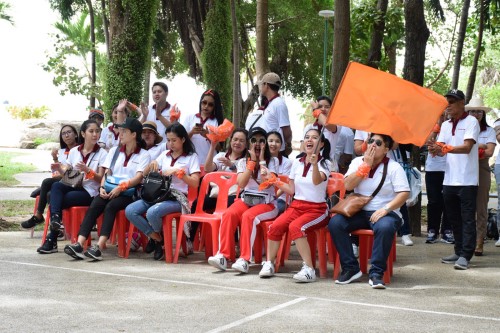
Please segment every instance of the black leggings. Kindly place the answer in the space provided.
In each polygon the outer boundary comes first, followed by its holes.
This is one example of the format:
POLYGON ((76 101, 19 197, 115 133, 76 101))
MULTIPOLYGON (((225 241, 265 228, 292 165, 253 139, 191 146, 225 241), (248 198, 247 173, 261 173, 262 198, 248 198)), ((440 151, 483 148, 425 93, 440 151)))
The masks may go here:
POLYGON ((39 200, 37 208, 37 212, 41 214, 43 214, 49 200, 49 197, 52 185, 60 180, 59 176, 56 178, 47 178, 42 181, 40 189, 39 200))

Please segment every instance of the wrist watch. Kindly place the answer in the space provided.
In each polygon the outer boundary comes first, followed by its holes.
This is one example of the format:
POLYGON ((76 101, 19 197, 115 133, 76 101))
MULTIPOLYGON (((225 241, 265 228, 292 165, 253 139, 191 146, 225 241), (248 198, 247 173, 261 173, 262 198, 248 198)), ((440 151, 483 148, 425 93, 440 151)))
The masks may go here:
POLYGON ((390 206, 386 205, 383 207, 384 211, 385 209, 387 213, 391 212, 392 210, 388 207, 390 206))

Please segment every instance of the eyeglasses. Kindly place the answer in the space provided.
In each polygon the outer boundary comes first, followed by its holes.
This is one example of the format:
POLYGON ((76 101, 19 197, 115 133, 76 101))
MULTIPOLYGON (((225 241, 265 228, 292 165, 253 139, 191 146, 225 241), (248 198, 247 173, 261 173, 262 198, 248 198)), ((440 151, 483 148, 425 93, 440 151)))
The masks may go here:
POLYGON ((469 110, 469 114, 481 114, 484 112, 481 110, 469 110))
POLYGON ((202 105, 210 107, 214 107, 214 103, 206 101, 207 100, 203 100, 201 103, 202 105))
POLYGON ((68 136, 74 133, 72 132, 74 131, 69 130, 69 131, 62 132, 61 135, 62 136, 68 136))
MULTIPOLYGON (((258 141, 260 144, 264 144, 266 143, 266 139, 262 138, 261 137, 258 141)), ((251 143, 253 144, 257 143, 257 140, 255 137, 252 137, 250 140, 251 143)))
POLYGON ((378 139, 377 140, 373 139, 369 139, 368 142, 368 144, 373 144, 375 141, 375 144, 379 147, 381 147, 383 143, 383 141, 378 139))

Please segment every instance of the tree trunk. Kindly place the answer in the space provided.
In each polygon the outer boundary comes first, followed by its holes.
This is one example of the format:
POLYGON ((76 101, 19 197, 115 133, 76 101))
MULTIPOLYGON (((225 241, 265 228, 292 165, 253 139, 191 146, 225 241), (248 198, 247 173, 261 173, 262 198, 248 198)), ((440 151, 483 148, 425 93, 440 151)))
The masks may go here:
POLYGON ((236 11, 236 7, 235 0, 231 0, 231 14, 232 32, 233 70, 233 123, 236 127, 240 127, 242 123, 241 111, 242 103, 240 91, 240 50, 238 34, 238 27, 236 11))
POLYGON ((96 96, 95 98, 96 90, 96 47, 95 26, 95 22, 94 11, 91 0, 85 0, 89 11, 90 25, 90 36, 92 48, 91 51, 91 83, 90 106, 91 108, 95 108, 96 104, 96 96))
POLYGON ((269 28, 268 17, 268 0, 257 0, 256 30, 256 73, 258 80, 263 75, 269 71, 268 48, 268 32, 269 28))
POLYGON ((345 71, 349 62, 350 30, 350 0, 336 0, 334 8, 335 12, 334 21, 334 40, 333 53, 332 76, 330 88, 330 96, 334 97, 339 87, 345 71))
POLYGON ((109 27, 109 20, 106 14, 106 0, 101 0, 101 8, 102 12, 103 24, 104 35, 106 47, 106 52, 109 59, 110 44, 109 27))
MULTIPOLYGON (((403 78, 409 81, 422 86, 424 81, 424 74, 425 54, 426 44, 430 34, 425 21, 423 0, 406 0, 404 9, 405 23, 405 43, 406 47, 405 54, 405 59, 403 71, 403 78)), ((410 229, 413 235, 417 236, 421 236, 421 195, 420 193, 418 203, 414 206, 409 208, 410 224, 410 229)), ((420 169, 420 149, 415 146, 412 149, 412 165, 420 169)))
POLYGON ((451 88, 455 89, 458 88, 460 67, 461 67, 461 61, 463 49, 464 42, 466 33, 467 25, 468 14, 470 5, 470 0, 464 0, 462 8, 460 25, 457 40, 457 45, 456 49, 454 62, 452 79, 451 88))
POLYGON ((379 17, 375 20, 372 34, 370 47, 368 57, 367 65, 372 67, 378 69, 382 57, 382 53, 381 51, 385 28, 385 18, 387 11, 388 4, 388 0, 378 0, 377 5, 377 14, 379 17))
POLYGON ((484 27, 485 15, 485 11, 484 0, 480 0, 480 16, 478 32, 478 38, 475 53, 466 91, 466 104, 469 102, 473 95, 476 78, 477 75, 478 63, 481 52, 484 27))

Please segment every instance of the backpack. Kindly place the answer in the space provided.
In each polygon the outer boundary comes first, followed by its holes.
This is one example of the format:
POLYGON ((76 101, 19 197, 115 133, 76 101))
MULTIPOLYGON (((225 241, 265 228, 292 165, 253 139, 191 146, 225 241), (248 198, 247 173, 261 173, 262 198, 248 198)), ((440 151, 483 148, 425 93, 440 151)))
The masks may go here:
POLYGON ((152 205, 169 199, 170 195, 170 189, 172 178, 172 176, 164 176, 157 172, 150 172, 146 177, 143 184, 140 194, 141 199, 147 203, 152 205))

